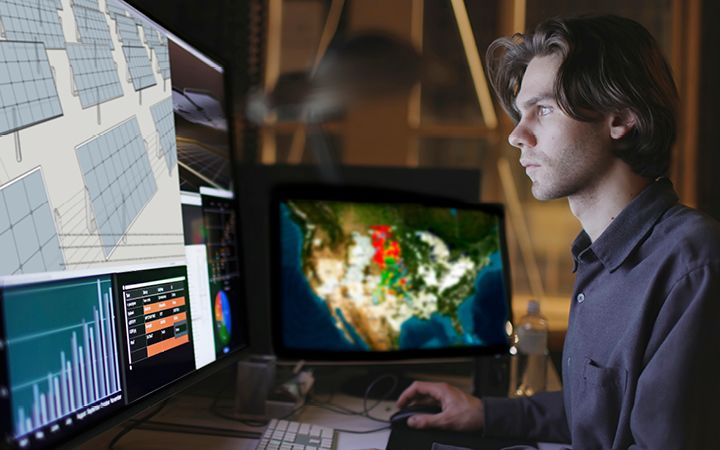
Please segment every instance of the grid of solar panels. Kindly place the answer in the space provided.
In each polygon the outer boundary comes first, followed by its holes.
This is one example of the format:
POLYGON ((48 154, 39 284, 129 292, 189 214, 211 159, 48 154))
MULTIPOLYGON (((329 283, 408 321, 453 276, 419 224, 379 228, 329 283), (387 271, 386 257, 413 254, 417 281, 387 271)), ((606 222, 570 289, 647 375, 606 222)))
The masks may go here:
POLYGON ((0 41, 0 134, 6 134, 62 115, 63 113, 46 50, 42 43, 24 42, 0 41))
POLYGON ((171 72, 170 67, 169 52, 167 42, 163 45, 153 47, 155 52, 158 64, 159 69, 158 71, 161 75, 163 79, 170 79, 171 72))
POLYGON ((86 44, 95 43, 101 44, 113 50, 113 45, 110 27, 107 21, 105 14, 97 9, 88 8, 75 4, 73 8, 76 23, 79 34, 79 41, 86 44))
POLYGON ((157 191, 157 187, 148 154, 145 147, 137 119, 135 116, 76 148, 77 157, 90 198, 104 253, 108 257, 133 222, 157 191))
POLYGON ((49 7, 51 6, 56 9, 58 10, 62 10, 63 8, 62 4, 62 0, 37 0, 41 3, 49 7))
POLYGON ((8 40, 40 42, 44 43, 46 48, 55 49, 65 48, 66 42, 60 18, 56 5, 51 4, 46 1, 40 0, 29 1, 25 0, 3 0, 0 4, 0 18, 8 40))
POLYGON ((64 270, 64 257, 61 249, 57 231, 40 169, 36 169, 0 188, 0 247, 2 254, 0 261, 0 275, 64 270))
POLYGON ((123 95, 123 89, 118 75, 117 68, 110 49, 100 45, 92 45, 68 43, 67 51, 76 88, 83 108, 96 105, 123 95))
POLYGON ((155 76, 153 72, 150 60, 146 48, 143 46, 138 47, 130 46, 123 46, 122 48, 127 62, 130 75, 133 86, 136 91, 152 86, 156 84, 155 76))
POLYGON ((92 9, 99 10, 99 5, 98 0, 72 0, 72 3, 75 7, 75 5, 83 7, 92 9))
POLYGON ((139 30, 136 21, 128 17, 119 15, 115 15, 114 18, 116 22, 118 34, 123 45, 134 46, 138 47, 143 46, 143 44, 140 38, 139 30))
POLYGON ((127 16, 127 12, 126 8, 114 0, 106 0, 106 10, 113 18, 117 15, 122 16, 127 16))
POLYGON ((163 42, 157 30, 151 25, 147 23, 139 21, 138 23, 142 26, 144 33, 146 42, 151 48, 155 48, 162 45, 163 42))
POLYGON ((177 151, 172 96, 159 102, 151 107, 151 112, 159 138, 160 143, 168 169, 168 172, 171 173, 177 162, 177 151))

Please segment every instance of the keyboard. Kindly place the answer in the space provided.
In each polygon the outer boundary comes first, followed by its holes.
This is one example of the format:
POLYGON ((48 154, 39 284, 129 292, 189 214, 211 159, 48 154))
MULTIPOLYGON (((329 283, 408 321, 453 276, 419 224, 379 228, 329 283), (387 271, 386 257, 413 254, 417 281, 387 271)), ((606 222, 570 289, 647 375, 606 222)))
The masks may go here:
POLYGON ((261 438, 256 450, 335 450, 337 443, 337 433, 334 429, 326 427, 305 423, 283 420, 272 419, 268 425, 261 438))

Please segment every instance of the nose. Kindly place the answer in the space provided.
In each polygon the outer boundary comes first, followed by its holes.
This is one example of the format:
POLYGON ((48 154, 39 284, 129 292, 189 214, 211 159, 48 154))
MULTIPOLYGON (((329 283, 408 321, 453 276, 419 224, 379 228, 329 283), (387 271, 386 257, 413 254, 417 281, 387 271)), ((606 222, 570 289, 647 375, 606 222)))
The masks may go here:
POLYGON ((530 147, 534 147, 536 144, 536 139, 534 135, 531 130, 527 126, 522 119, 515 127, 509 135, 508 140, 509 144, 519 149, 530 147))

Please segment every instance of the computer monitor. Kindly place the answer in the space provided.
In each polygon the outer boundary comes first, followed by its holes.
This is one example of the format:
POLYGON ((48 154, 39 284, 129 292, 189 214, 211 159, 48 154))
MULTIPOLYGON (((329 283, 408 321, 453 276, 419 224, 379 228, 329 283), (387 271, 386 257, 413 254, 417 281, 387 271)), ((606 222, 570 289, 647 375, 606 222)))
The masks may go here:
POLYGON ((506 325, 510 318, 509 268, 504 233, 504 214, 501 205, 470 203, 399 191, 349 187, 285 186, 273 194, 273 329, 275 350, 280 357, 316 361, 351 361, 446 358, 506 352, 508 347, 506 325))
POLYGON ((238 229, 225 89, 227 77, 225 65, 192 47, 126 3, 116 0, 27 1, 0 0, 0 271, 0 446, 35 449, 74 443, 124 419, 230 362, 247 343, 240 263, 237 257, 238 229))

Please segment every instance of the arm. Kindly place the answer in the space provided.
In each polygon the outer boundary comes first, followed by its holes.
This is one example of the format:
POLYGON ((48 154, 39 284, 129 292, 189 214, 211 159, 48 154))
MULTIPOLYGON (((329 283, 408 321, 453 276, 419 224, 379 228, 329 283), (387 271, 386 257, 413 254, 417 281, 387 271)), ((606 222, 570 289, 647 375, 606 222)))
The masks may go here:
POLYGON ((485 410, 485 430, 484 435, 490 437, 512 437, 543 441, 560 442, 569 443, 571 439, 564 407, 562 391, 554 392, 540 393, 530 397, 512 399, 502 398, 484 398, 485 410))
POLYGON ((636 444, 630 448, 656 448, 673 449, 717 447, 717 408, 720 401, 720 384, 717 379, 720 372, 720 280, 720 262, 691 271, 675 284, 663 303, 652 331, 645 356, 646 362, 639 377, 629 426, 636 444))

